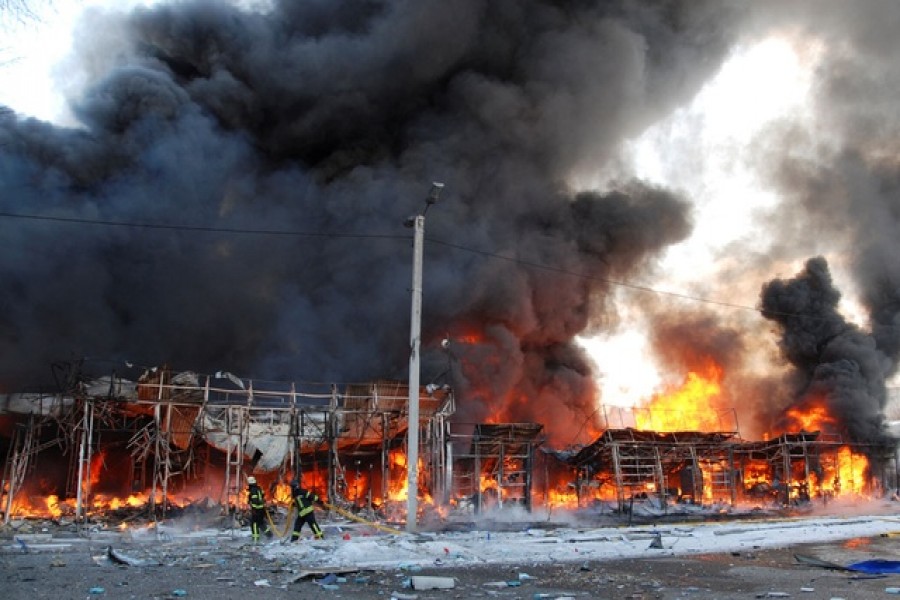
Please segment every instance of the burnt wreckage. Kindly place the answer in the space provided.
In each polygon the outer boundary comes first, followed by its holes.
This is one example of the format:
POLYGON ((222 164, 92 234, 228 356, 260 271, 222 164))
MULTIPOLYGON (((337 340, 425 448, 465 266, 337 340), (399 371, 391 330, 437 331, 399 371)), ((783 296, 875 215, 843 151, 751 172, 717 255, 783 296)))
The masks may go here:
MULTIPOLYGON (((133 381, 115 375, 83 380, 76 366, 65 369, 60 392, 0 395, 0 419, 6 451, 0 507, 6 521, 33 504, 30 497, 54 495, 75 500, 74 518, 85 519, 94 508, 94 496, 143 493, 152 515, 163 515, 180 498, 201 496, 230 510, 243 504, 247 475, 267 480, 271 488, 298 478, 339 506, 372 511, 392 520, 404 519, 409 388, 405 382, 379 381, 362 384, 302 384, 242 379, 224 371, 211 375, 149 368, 133 381)), ((833 434, 799 431, 764 441, 742 441, 735 424, 716 432, 656 432, 626 426, 619 415, 617 427, 607 426, 590 445, 562 450, 548 448, 541 423, 451 423, 457 409, 451 387, 430 385, 420 387, 418 495, 433 507, 472 512, 516 505, 530 511, 535 505, 589 507, 597 503, 628 513, 635 500, 654 499, 663 510, 671 504, 714 505, 767 502, 783 505, 852 492, 872 493, 897 488, 897 445, 849 445, 833 434)))

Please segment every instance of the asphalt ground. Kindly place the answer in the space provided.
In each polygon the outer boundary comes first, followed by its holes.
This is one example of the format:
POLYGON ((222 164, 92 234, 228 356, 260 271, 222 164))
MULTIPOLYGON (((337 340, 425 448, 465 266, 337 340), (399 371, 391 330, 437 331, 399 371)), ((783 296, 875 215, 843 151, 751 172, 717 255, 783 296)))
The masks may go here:
MULTIPOLYGON (((173 543, 159 550, 156 561, 134 560, 135 564, 123 564, 111 558, 108 543, 101 540, 84 540, 70 544, 36 541, 25 549, 9 538, 2 540, 4 549, 0 556, 0 597, 10 600, 121 599, 184 598, 200 600, 220 600, 256 598, 326 599, 349 598, 368 600, 406 599, 495 598, 511 599, 570 598, 692 600, 768 598, 800 598, 804 600, 888 600, 897 595, 890 588, 900 588, 900 574, 873 575, 807 564, 797 558, 810 557, 842 567, 868 559, 900 560, 900 537, 880 537, 811 544, 794 544, 781 548, 686 556, 662 556, 637 559, 546 564, 492 565, 457 567, 438 566, 413 572, 402 569, 347 571, 328 577, 324 571, 304 573, 304 565, 264 559, 258 547, 237 540, 233 544, 173 543), (417 590, 408 587, 413 576, 434 576, 453 579, 453 589, 417 590)), ((120 557, 142 556, 138 545, 118 544, 112 554, 120 557)))

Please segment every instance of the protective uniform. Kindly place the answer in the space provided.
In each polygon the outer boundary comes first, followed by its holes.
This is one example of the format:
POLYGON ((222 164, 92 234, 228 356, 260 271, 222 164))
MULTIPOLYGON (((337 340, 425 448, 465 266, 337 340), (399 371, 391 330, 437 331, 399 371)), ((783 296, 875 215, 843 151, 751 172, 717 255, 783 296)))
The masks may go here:
POLYGON ((308 524, 316 539, 322 539, 324 535, 316 520, 314 512, 314 503, 320 502, 318 496, 309 491, 302 488, 295 481, 291 486, 292 497, 297 513, 291 537, 291 542, 299 540, 300 534, 303 524, 308 524))
POLYGON ((254 542, 258 542, 261 531, 268 537, 272 537, 272 533, 266 521, 266 504, 263 490, 259 487, 255 478, 251 476, 247 478, 248 486, 248 503, 250 507, 251 515, 251 535, 254 542))

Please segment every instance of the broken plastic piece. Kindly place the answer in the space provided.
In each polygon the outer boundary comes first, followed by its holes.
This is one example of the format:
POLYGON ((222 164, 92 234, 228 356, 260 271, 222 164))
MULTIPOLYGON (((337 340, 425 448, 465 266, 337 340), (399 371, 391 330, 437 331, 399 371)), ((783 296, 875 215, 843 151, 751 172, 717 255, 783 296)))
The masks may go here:
POLYGON ((411 587, 416 590, 445 589, 453 589, 455 586, 455 579, 451 577, 425 576, 413 576, 411 579, 411 587))

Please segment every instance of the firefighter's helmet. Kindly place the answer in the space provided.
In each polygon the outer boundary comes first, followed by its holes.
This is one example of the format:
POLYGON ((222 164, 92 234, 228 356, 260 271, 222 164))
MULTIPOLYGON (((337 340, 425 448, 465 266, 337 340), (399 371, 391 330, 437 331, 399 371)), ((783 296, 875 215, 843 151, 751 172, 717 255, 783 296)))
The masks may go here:
POLYGON ((252 476, 248 476, 247 481, 248 485, 255 485, 257 482, 256 478, 252 476))

